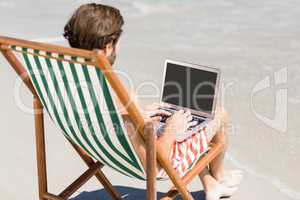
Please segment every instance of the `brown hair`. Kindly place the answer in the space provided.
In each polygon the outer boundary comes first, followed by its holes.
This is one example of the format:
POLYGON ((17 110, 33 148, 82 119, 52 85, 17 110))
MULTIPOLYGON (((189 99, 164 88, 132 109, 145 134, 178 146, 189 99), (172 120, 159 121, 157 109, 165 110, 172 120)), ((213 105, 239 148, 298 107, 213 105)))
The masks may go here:
POLYGON ((122 32, 122 27, 124 23, 123 17, 118 9, 105 5, 98 4, 94 3, 90 3, 81 6, 76 10, 70 19, 67 23, 64 28, 64 32, 63 36, 67 39, 71 47, 76 48, 80 48, 90 50, 97 49, 101 49, 105 48, 107 44, 111 43, 116 44, 122 32))

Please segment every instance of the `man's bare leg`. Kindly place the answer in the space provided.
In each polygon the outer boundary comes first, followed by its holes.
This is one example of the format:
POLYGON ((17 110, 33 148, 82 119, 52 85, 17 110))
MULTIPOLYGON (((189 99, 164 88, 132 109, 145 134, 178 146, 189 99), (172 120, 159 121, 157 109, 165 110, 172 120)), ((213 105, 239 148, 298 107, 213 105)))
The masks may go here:
POLYGON ((242 171, 237 170, 227 171, 225 170, 224 165, 224 159, 225 155, 228 145, 228 123, 229 125, 228 115, 223 108, 217 108, 217 113, 215 118, 212 122, 208 128, 210 132, 211 140, 212 142, 216 143, 220 143, 224 145, 224 151, 217 156, 210 164, 209 167, 211 175, 219 182, 223 184, 224 185, 229 187, 238 185, 241 181, 243 177, 242 171))
POLYGON ((228 116, 226 112, 222 108, 218 108, 216 113, 215 118, 212 122, 210 122, 207 128, 208 133, 209 141, 216 143, 220 143, 224 145, 224 151, 219 155, 210 163, 209 167, 202 171, 199 175, 200 178, 207 195, 206 199, 210 200, 213 199, 217 199, 223 196, 231 196, 237 189, 236 185, 241 181, 241 175, 237 175, 231 176, 233 178, 225 178, 231 173, 224 170, 224 160, 225 154, 228 144, 227 134, 228 124, 228 116))
POLYGON ((222 197, 227 197, 231 196, 236 192, 238 188, 236 187, 227 187, 221 184, 211 175, 209 170, 207 169, 209 168, 205 168, 199 175, 200 178, 203 185, 204 189, 206 193, 206 200, 218 200, 222 197))
POLYGON ((208 169, 209 168, 205 168, 199 175, 201 181, 203 185, 205 191, 211 191, 218 183, 216 179, 211 175, 208 169))
POLYGON ((216 143, 220 143, 224 145, 224 151, 217 156, 210 164, 209 167, 211 174, 215 179, 219 181, 225 176, 226 176, 226 173, 224 169, 224 161, 225 153, 227 149, 228 145, 228 135, 227 137, 228 131, 228 122, 229 124, 228 118, 228 114, 222 108, 218 108, 217 113, 215 118, 216 119, 211 122, 213 123, 209 131, 213 132, 209 134, 213 135, 211 142, 216 143))

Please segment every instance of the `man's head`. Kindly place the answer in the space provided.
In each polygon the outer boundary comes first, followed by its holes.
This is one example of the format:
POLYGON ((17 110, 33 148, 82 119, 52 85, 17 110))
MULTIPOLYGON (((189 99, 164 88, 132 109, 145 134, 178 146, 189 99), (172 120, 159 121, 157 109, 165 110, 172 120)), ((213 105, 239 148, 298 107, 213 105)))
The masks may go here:
POLYGON ((70 19, 67 23, 64 28, 64 37, 68 40, 71 47, 75 48, 88 49, 86 50, 100 49, 106 56, 112 65, 114 63, 116 56, 116 48, 117 44, 122 32, 122 27, 124 23, 123 18, 118 9, 109 6, 93 3, 80 6, 74 13, 70 19))

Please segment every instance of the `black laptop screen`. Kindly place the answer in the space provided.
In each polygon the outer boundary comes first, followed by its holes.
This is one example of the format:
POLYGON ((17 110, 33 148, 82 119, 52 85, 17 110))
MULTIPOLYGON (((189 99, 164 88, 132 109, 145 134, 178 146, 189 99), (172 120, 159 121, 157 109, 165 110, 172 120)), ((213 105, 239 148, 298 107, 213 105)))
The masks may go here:
POLYGON ((215 92, 215 87, 217 80, 218 75, 216 72, 206 71, 205 70, 192 68, 172 63, 167 63, 165 75, 164 85, 162 99, 164 102, 183 107, 185 107, 211 114, 213 109, 213 104, 215 92))

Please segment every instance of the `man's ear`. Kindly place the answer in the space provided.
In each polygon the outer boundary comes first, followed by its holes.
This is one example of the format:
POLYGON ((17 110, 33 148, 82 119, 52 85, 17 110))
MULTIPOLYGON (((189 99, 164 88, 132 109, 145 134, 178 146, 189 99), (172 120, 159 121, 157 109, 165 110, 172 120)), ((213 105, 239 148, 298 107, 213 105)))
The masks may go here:
POLYGON ((111 42, 109 43, 108 43, 104 49, 104 52, 106 56, 107 57, 111 56, 112 53, 114 48, 113 45, 113 43, 111 42))

